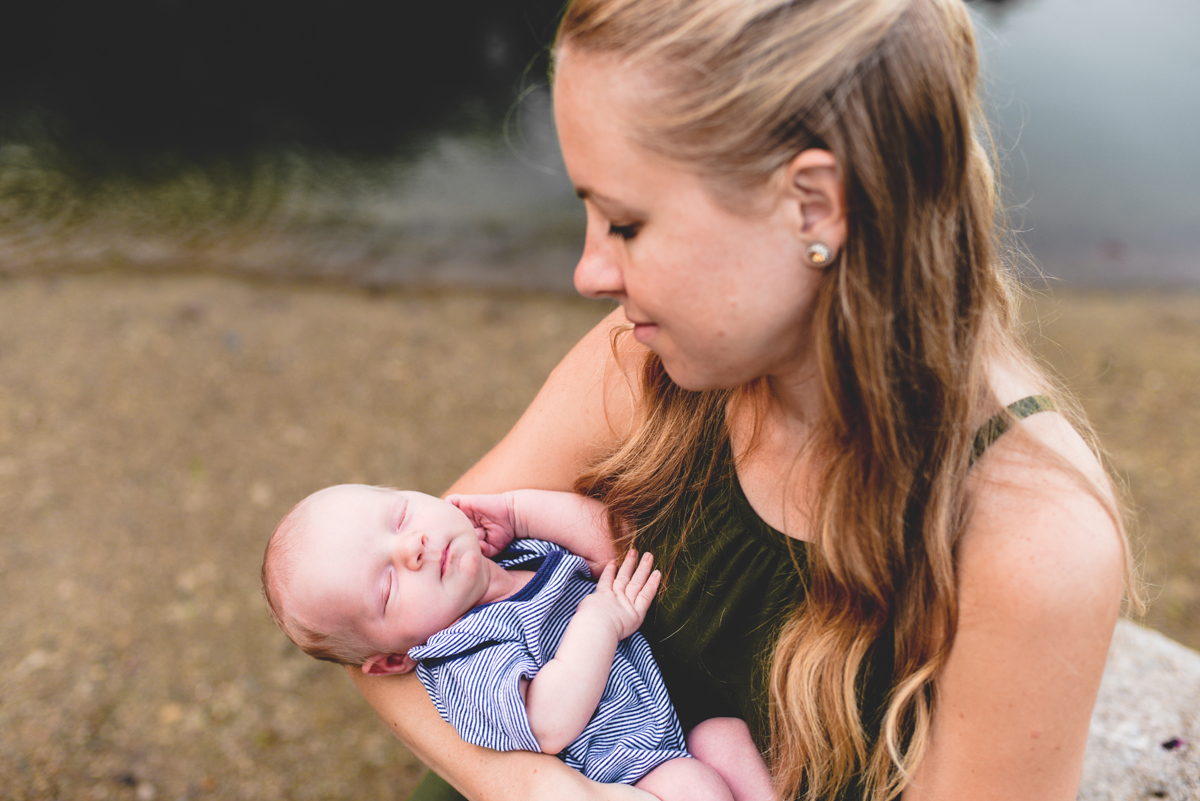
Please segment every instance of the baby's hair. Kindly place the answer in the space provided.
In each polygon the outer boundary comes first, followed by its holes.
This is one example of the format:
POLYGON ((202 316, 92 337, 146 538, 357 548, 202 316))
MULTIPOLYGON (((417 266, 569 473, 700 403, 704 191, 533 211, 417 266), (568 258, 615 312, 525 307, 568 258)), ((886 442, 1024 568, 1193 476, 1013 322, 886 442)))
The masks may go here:
POLYGON ((261 570, 263 593, 273 620, 280 630, 304 652, 317 659, 343 665, 355 666, 363 664, 370 655, 361 643, 351 634, 344 632, 322 632, 300 623, 290 612, 290 585, 295 572, 299 542, 308 531, 308 508, 317 492, 300 501, 279 522, 267 543, 261 570))

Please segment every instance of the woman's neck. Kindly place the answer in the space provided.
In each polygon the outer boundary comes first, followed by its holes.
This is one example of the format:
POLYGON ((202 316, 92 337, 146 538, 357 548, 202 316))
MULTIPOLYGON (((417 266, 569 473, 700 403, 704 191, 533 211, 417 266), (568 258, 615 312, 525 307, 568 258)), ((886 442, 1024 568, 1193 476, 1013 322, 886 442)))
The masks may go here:
POLYGON ((824 396, 817 374, 813 371, 804 377, 795 374, 790 381, 774 378, 767 379, 758 391, 759 395, 734 404, 726 412, 736 473, 745 495, 755 513, 770 526, 797 539, 809 540, 808 524, 811 494, 816 481, 815 436, 825 413, 824 396))
POLYGON ((816 352, 810 349, 785 369, 766 376, 765 385, 764 412, 776 422, 783 425, 785 429, 792 430, 802 439, 806 439, 808 433, 825 415, 825 394, 822 384, 819 364, 816 352))

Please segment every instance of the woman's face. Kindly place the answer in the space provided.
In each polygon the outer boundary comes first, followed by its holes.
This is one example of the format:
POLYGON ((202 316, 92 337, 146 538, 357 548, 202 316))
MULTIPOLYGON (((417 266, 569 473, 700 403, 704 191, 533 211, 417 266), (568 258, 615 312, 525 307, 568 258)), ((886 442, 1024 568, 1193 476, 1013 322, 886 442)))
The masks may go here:
POLYGON ((647 76, 608 56, 564 49, 557 64, 554 92, 556 125, 567 169, 587 212, 587 240, 574 277, 577 290, 586 297, 614 299, 621 304, 638 340, 661 356, 666 371, 678 385, 692 390, 736 387, 763 375, 785 380, 802 377, 809 362, 812 299, 822 274, 805 260, 804 211, 785 180, 769 182, 754 199, 752 211, 734 212, 719 204, 699 176, 682 165, 637 144, 633 138, 637 110, 654 88, 647 76))

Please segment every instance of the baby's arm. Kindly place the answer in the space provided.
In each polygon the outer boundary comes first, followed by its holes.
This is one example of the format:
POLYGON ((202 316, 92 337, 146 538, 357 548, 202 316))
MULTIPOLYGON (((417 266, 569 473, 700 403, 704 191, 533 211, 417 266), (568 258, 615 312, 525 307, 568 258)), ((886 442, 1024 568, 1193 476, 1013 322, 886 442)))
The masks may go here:
POLYGON ((596 591, 583 599, 566 629, 554 657, 542 667, 525 688, 525 705, 531 730, 544 753, 557 754, 579 736, 597 708, 606 685, 618 643, 638 630, 659 584, 660 573, 651 570, 652 556, 644 553, 640 561, 630 551, 618 572, 615 562, 609 562, 601 574, 596 591))
POLYGON ((616 558, 610 534, 605 507, 599 501, 575 493, 528 489, 520 489, 493 495, 451 495, 446 498, 465 513, 476 527, 485 555, 494 556, 505 548, 514 538, 536 538, 557 544, 587 560, 594 576, 598 574, 606 564, 616 558))

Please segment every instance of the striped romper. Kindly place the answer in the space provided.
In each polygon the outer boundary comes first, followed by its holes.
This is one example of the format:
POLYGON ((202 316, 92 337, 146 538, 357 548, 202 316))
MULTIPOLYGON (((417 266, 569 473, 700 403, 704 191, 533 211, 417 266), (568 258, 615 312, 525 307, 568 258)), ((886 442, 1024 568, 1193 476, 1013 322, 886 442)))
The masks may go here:
MULTIPOLYGON (((541 750, 530 728, 519 687, 520 678, 530 679, 552 658, 580 600, 596 589, 585 561, 558 546, 538 540, 516 540, 495 561, 507 569, 536 570, 535 576, 519 591, 508 598, 474 608, 452 625, 429 638, 427 644, 410 649, 409 656, 418 662, 416 672, 443 719, 452 724, 464 741, 495 750, 541 750)), ((682 730, 648 645, 639 632, 619 643, 608 680, 596 712, 582 733, 558 755, 568 764, 599 783, 633 783, 665 761, 687 756, 682 730)))

